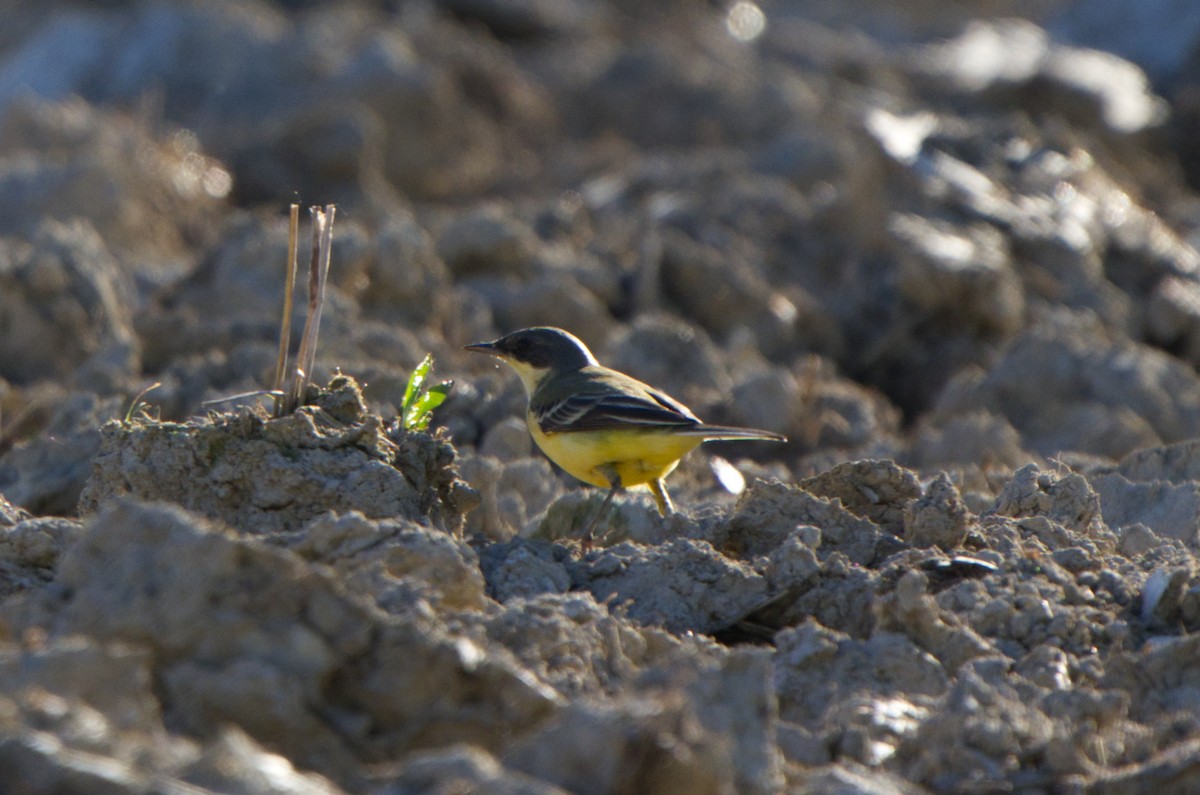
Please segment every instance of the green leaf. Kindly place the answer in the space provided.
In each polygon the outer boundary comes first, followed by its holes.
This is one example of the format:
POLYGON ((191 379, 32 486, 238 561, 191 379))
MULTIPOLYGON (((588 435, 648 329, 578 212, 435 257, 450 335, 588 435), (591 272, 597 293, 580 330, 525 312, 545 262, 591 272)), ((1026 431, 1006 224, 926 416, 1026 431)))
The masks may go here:
POLYGON ((421 393, 425 381, 433 365, 432 354, 427 354, 420 364, 415 367, 407 382, 402 409, 406 419, 411 407, 421 393))
POLYGON ((448 394, 449 388, 453 382, 446 382, 442 384, 436 385, 420 396, 413 406, 414 413, 419 415, 430 413, 444 402, 448 394))
POLYGON ((410 430, 423 430, 427 428, 432 418, 432 412, 444 402, 453 385, 453 381, 446 381, 427 387, 425 385, 433 364, 432 355, 427 355, 423 361, 415 368, 409 378, 400 412, 403 428, 410 430))
POLYGON ((432 416, 432 412, 445 401, 453 382, 445 382, 432 387, 418 398, 412 407, 410 427, 420 430, 427 428, 432 416))

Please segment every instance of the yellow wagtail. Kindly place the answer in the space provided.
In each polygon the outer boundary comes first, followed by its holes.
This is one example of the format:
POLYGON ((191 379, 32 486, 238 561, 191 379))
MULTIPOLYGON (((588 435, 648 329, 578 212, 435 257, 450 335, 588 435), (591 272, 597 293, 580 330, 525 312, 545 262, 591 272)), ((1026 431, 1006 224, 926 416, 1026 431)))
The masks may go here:
POLYGON ((783 435, 764 430, 703 424, 688 408, 661 391, 620 372, 601 366, 581 340, 556 327, 535 327, 516 331, 495 341, 468 345, 464 349, 497 356, 511 366, 521 378, 529 397, 527 423, 533 439, 546 455, 568 473, 586 483, 610 490, 582 536, 584 548, 590 547, 593 528, 618 489, 646 484, 653 495, 660 514, 666 516, 674 510, 663 481, 685 455, 704 441, 753 439, 787 441, 783 435))

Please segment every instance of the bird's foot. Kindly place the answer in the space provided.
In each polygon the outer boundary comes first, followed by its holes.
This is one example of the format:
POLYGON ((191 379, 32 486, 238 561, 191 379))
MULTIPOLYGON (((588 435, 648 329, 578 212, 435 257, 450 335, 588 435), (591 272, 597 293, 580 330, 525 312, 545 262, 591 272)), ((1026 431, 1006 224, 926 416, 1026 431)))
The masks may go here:
MULTIPOLYGON (((599 507, 588 522, 580 539, 581 550, 585 554, 591 550, 595 539, 594 531, 600 519, 606 512, 611 504, 616 491, 620 488, 620 479, 614 475, 610 480, 613 484, 599 507)), ((606 533, 600 535, 602 540, 606 533)))

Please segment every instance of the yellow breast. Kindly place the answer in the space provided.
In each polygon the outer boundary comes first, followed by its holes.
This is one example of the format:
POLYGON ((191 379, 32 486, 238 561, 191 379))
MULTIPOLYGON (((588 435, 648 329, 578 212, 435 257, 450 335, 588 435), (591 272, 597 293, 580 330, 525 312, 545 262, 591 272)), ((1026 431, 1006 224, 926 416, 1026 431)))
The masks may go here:
POLYGON ((548 434, 542 432, 536 421, 528 418, 528 425, 533 439, 548 457, 569 474, 591 485, 607 488, 611 485, 604 471, 611 467, 620 477, 622 487, 638 486, 664 477, 675 468, 681 458, 703 442, 701 437, 684 436, 661 430, 620 429, 612 430, 567 432, 548 434))

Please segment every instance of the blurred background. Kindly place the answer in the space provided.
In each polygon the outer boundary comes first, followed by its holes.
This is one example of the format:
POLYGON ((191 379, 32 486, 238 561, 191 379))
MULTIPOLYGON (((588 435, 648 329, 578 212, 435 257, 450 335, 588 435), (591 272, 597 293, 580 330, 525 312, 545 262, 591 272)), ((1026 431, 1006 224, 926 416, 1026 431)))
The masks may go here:
MULTIPOLYGON (((564 326, 583 338, 604 361, 671 391, 707 420, 774 428, 792 437, 786 448, 723 447, 745 472, 800 478, 852 457, 890 457, 922 471, 945 469, 982 504, 1014 469, 1027 461, 1110 462, 1137 448, 1200 436, 1200 258, 1195 247, 1200 176, 1200 5, 1185 0, 1008 2, 736 2, 597 0, 438 0, 314 2, 50 2, 5 3, 0 41, 0 493, 37 513, 73 513, 102 420, 123 416, 136 394, 158 381, 145 401, 165 420, 202 413, 203 401, 266 386, 274 365, 289 203, 338 205, 331 290, 319 353, 320 379, 338 368, 360 378, 375 409, 394 414, 410 369, 432 351, 438 375, 458 382, 438 417, 460 449, 510 463, 533 455, 519 420, 524 397, 511 374, 461 352, 462 345, 535 323, 564 326)), ((510 507, 506 524, 520 528, 549 497, 510 507)), ((714 488, 701 463, 692 465, 694 489, 714 488)))

